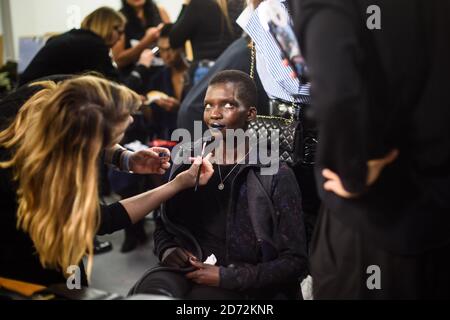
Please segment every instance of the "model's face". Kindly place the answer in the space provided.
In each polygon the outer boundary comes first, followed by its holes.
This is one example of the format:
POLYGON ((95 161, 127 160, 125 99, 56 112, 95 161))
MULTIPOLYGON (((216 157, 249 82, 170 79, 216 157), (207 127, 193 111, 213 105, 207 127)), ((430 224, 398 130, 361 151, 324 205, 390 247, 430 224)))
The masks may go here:
POLYGON ((127 4, 134 8, 139 8, 145 5, 146 1, 147 0, 126 0, 127 4))
POLYGON ((248 122, 255 118, 256 114, 256 108, 247 106, 238 98, 237 89, 233 83, 225 83, 210 86, 207 91, 204 103, 205 107, 204 112, 204 121, 211 130, 212 134, 220 132, 225 139, 227 129, 246 129, 248 122))
POLYGON ((179 53, 178 51, 171 48, 170 45, 169 38, 160 38, 157 44, 160 50, 160 56, 164 62, 167 66, 173 66, 178 58, 179 58, 179 53))

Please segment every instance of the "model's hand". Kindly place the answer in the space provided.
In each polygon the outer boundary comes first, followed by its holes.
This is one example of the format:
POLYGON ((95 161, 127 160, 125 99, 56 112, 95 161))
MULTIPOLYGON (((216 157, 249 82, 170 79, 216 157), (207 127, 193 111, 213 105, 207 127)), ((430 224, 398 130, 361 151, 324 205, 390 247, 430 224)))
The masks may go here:
POLYGON ((187 170, 181 173, 176 177, 175 181, 177 181, 182 189, 191 188, 195 186, 196 181, 200 164, 201 166, 201 170, 199 182, 199 185, 202 186, 206 185, 212 176, 214 172, 213 166, 210 161, 212 154, 210 154, 202 160, 202 157, 192 158, 191 159, 193 162, 192 166, 187 170))
POLYGON ((162 258, 162 262, 165 266, 182 268, 190 266, 189 260, 195 258, 193 254, 186 250, 180 247, 173 247, 175 248, 170 248, 165 251, 162 258))
POLYGON ((165 98, 160 98, 154 101, 160 107, 169 112, 170 112, 174 111, 178 109, 180 105, 180 102, 176 99, 172 97, 169 97, 165 98))
POLYGON ((170 151, 165 148, 151 148, 136 152, 130 157, 130 161, 129 165, 132 172, 140 174, 158 174, 163 175, 170 167, 170 151))
MULTIPOLYGON (((368 170, 367 182, 367 186, 373 185, 378 179, 383 169, 388 165, 395 161, 398 156, 399 152, 397 149, 391 151, 388 155, 380 159, 371 160, 367 162, 368 170)), ((326 191, 330 191, 343 198, 349 199, 359 196, 358 194, 348 192, 344 187, 340 178, 336 173, 328 169, 322 171, 323 177, 328 180, 324 184, 324 188, 326 191)))
POLYGON ((220 268, 216 266, 208 265, 204 264, 200 262, 196 259, 191 258, 189 261, 191 265, 198 269, 197 270, 187 274, 186 275, 187 278, 198 284, 215 287, 218 287, 220 284, 220 268))

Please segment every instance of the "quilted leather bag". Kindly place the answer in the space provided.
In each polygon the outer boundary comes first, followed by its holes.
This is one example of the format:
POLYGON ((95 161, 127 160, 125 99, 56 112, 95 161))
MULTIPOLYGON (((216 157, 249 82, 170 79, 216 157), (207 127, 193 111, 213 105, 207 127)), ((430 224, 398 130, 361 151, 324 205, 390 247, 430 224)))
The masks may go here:
POLYGON ((297 164, 303 160, 302 129, 300 122, 295 120, 272 116, 257 116, 257 118, 249 124, 249 130, 252 134, 252 138, 255 135, 260 138, 262 136, 268 138, 267 145, 270 146, 273 144, 279 144, 280 161, 283 161, 292 166, 297 164), (278 132, 279 141, 271 141, 271 132, 275 130, 278 132))

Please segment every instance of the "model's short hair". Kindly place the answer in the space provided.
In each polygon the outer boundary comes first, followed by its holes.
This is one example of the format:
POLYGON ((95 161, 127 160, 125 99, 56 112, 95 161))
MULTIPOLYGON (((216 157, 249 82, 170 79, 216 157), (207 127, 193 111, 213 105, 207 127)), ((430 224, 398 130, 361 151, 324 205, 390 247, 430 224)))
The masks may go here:
POLYGON ((209 86, 220 84, 232 83, 237 86, 237 94, 238 98, 244 103, 246 107, 257 107, 257 88, 252 78, 247 74, 241 71, 237 70, 226 70, 218 73, 210 80, 209 86))
POLYGON ((111 8, 107 7, 102 7, 97 9, 91 13, 82 21, 81 28, 86 30, 90 30, 102 38, 103 38, 106 43, 110 42, 115 28, 123 27, 126 23, 127 20, 123 14, 111 8))

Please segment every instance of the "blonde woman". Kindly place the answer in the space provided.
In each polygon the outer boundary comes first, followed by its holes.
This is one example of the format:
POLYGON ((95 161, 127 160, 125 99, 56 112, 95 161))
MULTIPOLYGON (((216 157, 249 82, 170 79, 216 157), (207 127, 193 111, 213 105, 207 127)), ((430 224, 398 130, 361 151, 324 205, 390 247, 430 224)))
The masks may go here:
POLYGON ((0 224, 0 276, 43 285, 65 282, 65 272, 69 266, 81 264, 83 257, 87 256, 87 275, 92 268, 93 252, 93 239, 96 233, 102 234, 115 232, 139 220, 178 192, 194 185, 198 169, 202 163, 200 184, 205 185, 213 173, 212 166, 207 159, 197 159, 191 168, 175 180, 159 188, 109 206, 100 206, 98 196, 98 161, 103 150, 113 146, 120 140, 131 120, 130 114, 140 106, 140 98, 126 87, 92 76, 83 76, 66 80, 56 84, 50 81, 38 83, 42 88, 25 103, 10 126, 0 133, 0 224))
POLYGON ((152 62, 153 56, 150 50, 147 50, 142 53, 132 75, 124 79, 120 79, 118 70, 113 64, 110 54, 111 49, 120 39, 124 33, 126 21, 125 17, 120 13, 111 8, 105 7, 101 7, 87 16, 83 21, 80 29, 74 29, 55 37, 49 39, 45 46, 41 49, 20 77, 19 86, 47 76, 59 74, 80 74, 89 71, 94 71, 99 73, 111 80, 124 82, 129 87, 137 90, 141 84, 142 75, 152 62))

